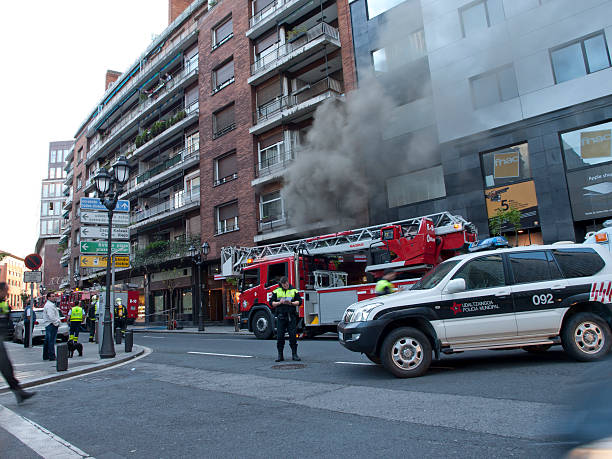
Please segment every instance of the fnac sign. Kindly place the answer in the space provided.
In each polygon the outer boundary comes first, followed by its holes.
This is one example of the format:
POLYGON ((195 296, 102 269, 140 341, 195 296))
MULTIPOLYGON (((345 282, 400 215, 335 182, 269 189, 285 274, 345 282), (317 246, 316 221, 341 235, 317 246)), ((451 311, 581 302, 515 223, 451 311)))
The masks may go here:
POLYGON ((503 178, 520 177, 520 172, 519 166, 520 164, 520 154, 518 149, 508 152, 494 154, 494 178, 503 178))
POLYGON ((581 132, 581 145, 580 154, 582 158, 596 158, 609 157, 612 155, 611 140, 611 136, 612 130, 608 129, 606 130, 591 131, 585 132, 581 132))

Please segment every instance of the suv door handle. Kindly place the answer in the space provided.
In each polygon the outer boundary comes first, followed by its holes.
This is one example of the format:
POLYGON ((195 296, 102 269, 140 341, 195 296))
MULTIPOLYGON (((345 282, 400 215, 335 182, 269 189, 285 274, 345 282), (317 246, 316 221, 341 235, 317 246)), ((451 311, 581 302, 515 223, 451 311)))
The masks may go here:
POLYGON ((563 285, 553 285, 551 288, 551 290, 561 290, 565 288, 567 286, 563 285))
POLYGON ((503 289, 505 290, 501 290, 496 293, 495 292, 495 296, 500 298, 504 298, 510 295, 511 292, 510 289, 503 289))

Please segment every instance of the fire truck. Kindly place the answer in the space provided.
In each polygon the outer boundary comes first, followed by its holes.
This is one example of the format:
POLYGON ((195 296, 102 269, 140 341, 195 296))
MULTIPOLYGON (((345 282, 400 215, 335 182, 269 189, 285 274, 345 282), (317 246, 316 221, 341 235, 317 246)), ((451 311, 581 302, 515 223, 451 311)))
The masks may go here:
POLYGON ((441 262, 466 250, 469 244, 477 240, 476 228, 462 217, 445 212, 415 218, 286 242, 254 247, 223 247, 221 253, 222 277, 238 277, 240 293, 240 327, 253 332, 260 339, 269 339, 274 333, 274 316, 269 300, 281 277, 287 276, 291 284, 300 291, 303 302, 299 309, 300 320, 298 326, 305 336, 311 337, 330 331, 334 331, 346 308, 351 304, 375 296, 375 282, 388 268, 399 273, 399 279, 393 282, 397 288, 406 288, 430 269, 441 262))

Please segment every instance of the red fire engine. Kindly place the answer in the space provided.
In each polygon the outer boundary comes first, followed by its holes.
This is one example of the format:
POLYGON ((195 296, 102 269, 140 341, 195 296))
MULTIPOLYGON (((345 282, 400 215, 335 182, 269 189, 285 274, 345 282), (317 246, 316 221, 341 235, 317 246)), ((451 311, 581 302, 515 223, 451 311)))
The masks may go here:
POLYGON ((303 302, 299 312, 301 329, 310 337, 329 331, 336 331, 336 326, 349 304, 375 296, 375 280, 381 276, 386 269, 392 269, 400 274, 401 280, 394 281, 395 286, 400 288, 412 284, 427 271, 446 259, 456 255, 477 239, 475 227, 464 219, 446 212, 416 218, 287 242, 255 247, 223 247, 221 255, 223 277, 236 276, 240 278, 240 300, 241 328, 250 330, 260 339, 269 339, 274 333, 273 311, 269 305, 269 299, 281 276, 287 276, 289 280, 300 292, 303 302))

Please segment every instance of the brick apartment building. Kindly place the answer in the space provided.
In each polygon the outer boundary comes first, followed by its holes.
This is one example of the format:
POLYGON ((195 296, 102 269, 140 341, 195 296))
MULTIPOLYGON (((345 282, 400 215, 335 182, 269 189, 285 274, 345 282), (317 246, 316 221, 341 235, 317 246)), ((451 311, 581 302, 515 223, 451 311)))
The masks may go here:
POLYGON ((73 141, 56 141, 49 144, 47 175, 42 181, 41 192, 41 203, 39 233, 39 237, 36 244, 36 252, 43 258, 42 275, 42 286, 50 291, 60 289, 66 281, 66 270, 61 266, 60 261, 64 247, 60 243, 60 238, 67 227, 68 221, 64 216, 64 204, 67 198, 63 184, 67 176, 66 165, 66 159, 70 153, 73 145, 73 141))

